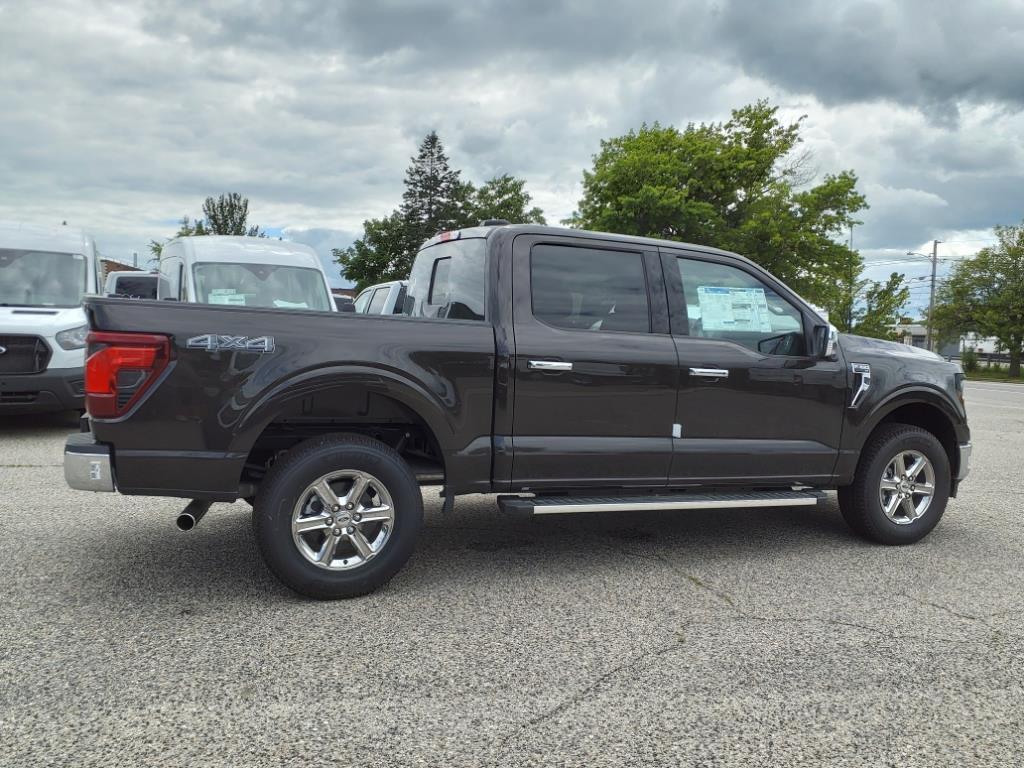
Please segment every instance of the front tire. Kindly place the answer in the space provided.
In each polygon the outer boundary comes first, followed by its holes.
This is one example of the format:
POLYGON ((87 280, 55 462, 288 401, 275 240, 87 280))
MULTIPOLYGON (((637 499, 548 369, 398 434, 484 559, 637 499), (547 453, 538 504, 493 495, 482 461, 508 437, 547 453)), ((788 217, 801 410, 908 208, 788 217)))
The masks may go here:
POLYGON ((364 595, 386 584, 409 559, 422 524, 422 498, 416 478, 400 455, 386 444, 358 435, 331 435, 304 441, 275 462, 260 485, 254 509, 255 536, 266 564, 278 579, 299 594, 318 599, 350 598, 364 595))
POLYGON ((921 540, 937 525, 947 505, 950 487, 950 465, 945 449, 933 434, 916 426, 901 424, 887 424, 878 428, 869 439, 862 452, 853 484, 838 490, 840 508, 845 520, 856 533, 872 541, 887 545, 907 545, 921 540))

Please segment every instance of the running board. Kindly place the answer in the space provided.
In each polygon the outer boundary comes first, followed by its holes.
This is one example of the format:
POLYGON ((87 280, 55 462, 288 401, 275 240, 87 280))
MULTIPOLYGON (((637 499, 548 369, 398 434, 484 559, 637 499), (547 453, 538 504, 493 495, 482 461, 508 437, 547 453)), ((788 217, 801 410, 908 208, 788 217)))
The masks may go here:
POLYGON ((789 490, 771 491, 697 494, 691 493, 633 496, 589 496, 585 497, 551 496, 524 497, 518 496, 498 496, 499 507, 505 512, 541 514, 557 514, 591 512, 609 512, 666 510, 814 506, 824 497, 824 492, 809 490, 793 491, 789 490))

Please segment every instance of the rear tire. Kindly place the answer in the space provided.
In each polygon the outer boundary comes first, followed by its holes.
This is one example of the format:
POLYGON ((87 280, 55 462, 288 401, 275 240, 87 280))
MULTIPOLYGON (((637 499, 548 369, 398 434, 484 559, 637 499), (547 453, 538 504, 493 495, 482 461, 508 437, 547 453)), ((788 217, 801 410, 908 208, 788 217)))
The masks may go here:
POLYGON ((293 591, 317 599, 349 598, 364 595, 386 584, 404 565, 412 553, 422 522, 422 497, 415 476, 398 453, 381 442, 356 434, 322 436, 299 444, 274 463, 258 489, 253 516, 255 535, 265 562, 275 576, 293 591))
POLYGON ((838 489, 839 505, 844 518, 851 528, 864 538, 884 545, 903 545, 915 543, 925 537, 938 523, 947 505, 950 487, 950 472, 949 459, 943 446, 933 434, 919 427, 903 424, 887 424, 878 428, 869 439, 862 452, 853 484, 838 489))

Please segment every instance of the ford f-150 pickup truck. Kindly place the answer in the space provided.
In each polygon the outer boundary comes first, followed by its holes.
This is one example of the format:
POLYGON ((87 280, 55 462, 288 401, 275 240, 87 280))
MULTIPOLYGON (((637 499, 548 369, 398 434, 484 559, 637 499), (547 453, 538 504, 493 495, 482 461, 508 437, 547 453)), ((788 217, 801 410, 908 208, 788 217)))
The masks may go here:
POLYGON ((889 342, 839 334, 798 295, 746 258, 706 246, 529 225, 475 227, 441 234, 426 243, 414 262, 402 315, 349 314, 90 298, 85 432, 68 439, 64 475, 75 489, 190 498, 178 526, 194 526, 213 502, 251 501, 258 544, 269 568, 290 588, 317 599, 364 595, 388 581, 409 558, 422 523, 421 485, 441 485, 446 510, 460 493, 496 493, 503 510, 539 514, 604 511, 816 505, 828 489, 837 489, 842 514, 856 533, 882 544, 912 544, 933 529, 968 470, 970 443, 959 367, 925 351, 889 342))

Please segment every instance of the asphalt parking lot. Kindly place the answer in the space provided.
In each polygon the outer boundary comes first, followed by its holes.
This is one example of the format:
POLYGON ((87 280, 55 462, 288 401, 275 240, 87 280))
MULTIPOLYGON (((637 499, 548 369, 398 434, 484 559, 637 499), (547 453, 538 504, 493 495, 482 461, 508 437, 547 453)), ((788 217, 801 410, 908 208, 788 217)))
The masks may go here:
POLYGON ((0 419, 0 766, 634 765, 1009 765, 1020 759, 1024 729, 1024 533, 1024 386, 971 383, 967 398, 975 447, 970 477, 933 535, 913 548, 874 547, 849 535, 832 500, 822 509, 615 514, 518 521, 501 516, 490 497, 461 498, 453 515, 442 517, 437 495, 428 491, 426 527, 411 563, 382 591, 354 602, 316 603, 296 597, 273 580, 257 557, 246 504, 217 505, 195 530, 183 535, 172 524, 182 502, 75 492, 65 487, 60 463, 63 438, 75 425, 59 419, 0 419))

